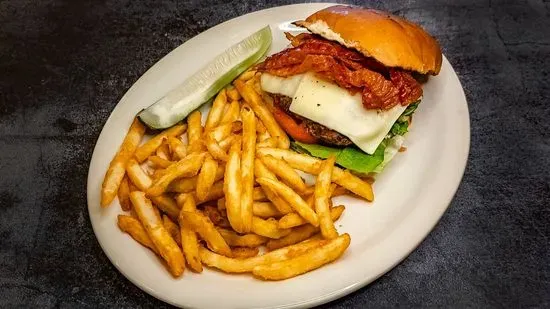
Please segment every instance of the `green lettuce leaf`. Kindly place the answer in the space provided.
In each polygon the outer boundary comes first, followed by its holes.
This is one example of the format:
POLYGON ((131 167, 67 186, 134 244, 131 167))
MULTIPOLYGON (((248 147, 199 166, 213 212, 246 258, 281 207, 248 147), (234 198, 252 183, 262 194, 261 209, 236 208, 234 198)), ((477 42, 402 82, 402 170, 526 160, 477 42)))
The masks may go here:
POLYGON ((336 148, 313 144, 306 144, 298 142, 293 142, 291 145, 294 150, 298 152, 303 153, 320 158, 325 159, 332 155, 336 155, 336 163, 340 166, 348 169, 357 173, 366 174, 374 171, 378 165, 384 161, 384 152, 386 145, 386 141, 383 141, 372 155, 370 155, 362 151, 355 147, 336 148))

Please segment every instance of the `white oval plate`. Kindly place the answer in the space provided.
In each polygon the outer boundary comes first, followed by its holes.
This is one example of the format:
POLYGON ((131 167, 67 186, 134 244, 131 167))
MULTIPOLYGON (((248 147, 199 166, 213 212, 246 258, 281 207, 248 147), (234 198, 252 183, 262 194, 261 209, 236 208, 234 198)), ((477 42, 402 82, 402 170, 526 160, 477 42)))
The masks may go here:
POLYGON ((424 85, 424 99, 415 115, 414 124, 406 139, 407 151, 399 154, 379 177, 374 186, 375 202, 371 204, 349 197, 339 197, 337 202, 346 205, 346 211, 337 223, 339 231, 350 233, 352 240, 350 248, 338 261, 307 274, 282 282, 262 282, 248 275, 230 275, 207 269, 201 275, 186 271, 182 278, 174 279, 152 253, 135 242, 127 235, 120 232, 116 224, 116 217, 121 211, 117 200, 108 209, 102 209, 99 204, 101 183, 109 163, 115 153, 136 113, 158 99, 224 50, 267 24, 271 26, 273 34, 271 53, 283 50, 288 44, 282 32, 296 29, 289 23, 303 18, 330 4, 299 4, 268 9, 239 17, 216 26, 191 39, 167 55, 144 74, 127 92, 110 115, 97 141, 89 169, 87 193, 89 213, 93 228, 99 243, 110 260, 129 280, 148 293, 173 305, 197 308, 278 308, 309 307, 330 301, 359 289, 385 273, 405 258, 430 232, 450 203, 461 180, 468 156, 470 131, 468 108, 460 82, 448 61, 444 59, 441 73, 424 85))

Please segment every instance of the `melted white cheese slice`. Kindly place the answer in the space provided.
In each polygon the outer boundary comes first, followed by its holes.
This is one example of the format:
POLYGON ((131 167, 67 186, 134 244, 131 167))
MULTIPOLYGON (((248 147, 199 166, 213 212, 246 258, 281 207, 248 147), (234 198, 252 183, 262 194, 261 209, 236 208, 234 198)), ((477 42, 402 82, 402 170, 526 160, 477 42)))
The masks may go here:
POLYGON ((263 73, 261 80, 261 86, 267 92, 285 95, 293 98, 290 111, 321 124, 346 136, 362 150, 369 154, 373 154, 379 145, 388 133, 395 122, 407 107, 398 105, 387 111, 365 109, 362 105, 362 99, 360 94, 352 95, 346 90, 332 83, 320 79, 311 73, 286 78, 282 78, 263 73))

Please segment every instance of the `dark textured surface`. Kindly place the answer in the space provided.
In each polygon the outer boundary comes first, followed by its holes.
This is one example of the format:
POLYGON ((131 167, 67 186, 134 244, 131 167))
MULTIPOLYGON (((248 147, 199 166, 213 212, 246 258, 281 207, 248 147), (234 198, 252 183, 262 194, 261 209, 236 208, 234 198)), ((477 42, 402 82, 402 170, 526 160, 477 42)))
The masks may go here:
MULTIPOLYGON (((86 177, 93 146, 107 117, 123 94, 140 75, 169 51, 209 27, 244 13, 293 1, 253 1, 242 5, 241 1, 113 0, 96 1, 56 0, 0 0, 0 307, 72 308, 81 307, 168 307, 138 289, 117 272, 101 250, 93 234, 86 209, 86 177)), ((436 307, 517 308, 550 306, 550 139, 549 74, 550 68, 550 3, 546 1, 409 1, 371 1, 369 5, 398 13, 421 23, 440 41, 446 55, 455 68, 465 88, 471 115, 471 152, 464 179, 451 206, 433 232, 403 263, 368 287, 330 304, 326 308, 403 307, 436 307)))

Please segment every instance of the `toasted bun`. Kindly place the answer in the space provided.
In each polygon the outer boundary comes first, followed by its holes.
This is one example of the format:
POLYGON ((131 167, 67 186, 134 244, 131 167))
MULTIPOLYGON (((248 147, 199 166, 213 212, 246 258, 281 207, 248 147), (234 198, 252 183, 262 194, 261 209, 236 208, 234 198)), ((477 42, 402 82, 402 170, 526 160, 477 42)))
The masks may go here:
POLYGON ((399 17, 377 10, 339 5, 326 8, 311 15, 304 21, 295 22, 295 24, 306 28, 313 33, 317 34, 329 40, 336 41, 349 48, 353 48, 367 56, 373 58, 388 67, 397 67, 425 74, 437 75, 441 69, 442 55, 440 47, 436 40, 416 24, 399 17))

